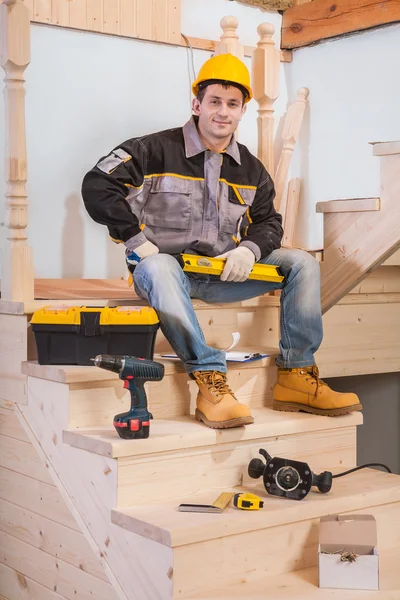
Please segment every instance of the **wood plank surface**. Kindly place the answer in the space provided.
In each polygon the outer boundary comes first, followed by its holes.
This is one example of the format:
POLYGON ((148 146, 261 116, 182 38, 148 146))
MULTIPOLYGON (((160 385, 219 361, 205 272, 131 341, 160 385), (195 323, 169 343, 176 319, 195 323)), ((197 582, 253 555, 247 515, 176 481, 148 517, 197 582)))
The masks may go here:
POLYGON ((68 600, 74 600, 78 597, 83 600, 115 600, 116 596, 110 584, 103 581, 67 563, 59 558, 54 557, 27 543, 0 531, 0 562, 18 571, 23 575, 31 578, 50 590, 57 591, 68 600))
POLYGON ((60 594, 45 587, 36 581, 24 575, 17 570, 9 567, 0 562, 0 600, 65 600, 65 596, 61 596, 60 594))
POLYGON ((48 518, 0 499, 0 530, 5 533, 31 545, 50 555, 58 558, 87 573, 91 574, 108 583, 108 579, 103 570, 100 563, 83 534, 62 525, 48 518))
POLYGON ((0 466, 0 498, 23 508, 26 508, 40 515, 47 516, 51 515, 52 519, 79 532, 79 528, 75 520, 65 504, 58 490, 54 485, 50 485, 4 468, 0 466))
POLYGON ((348 212, 371 211, 376 211, 380 210, 380 198, 359 198, 355 199, 349 199, 326 201, 317 203, 316 208, 316 213, 331 213, 348 212))
POLYGON ((50 485, 54 485, 52 478, 45 463, 40 459, 31 443, 12 438, 5 435, 0 435, 0 466, 22 474, 50 485))
POLYGON ((284 11, 282 25, 282 49, 292 49, 308 45, 325 39, 390 23, 400 21, 400 0, 334 0, 319 0, 312 2, 308 2, 299 6, 295 6, 284 11))

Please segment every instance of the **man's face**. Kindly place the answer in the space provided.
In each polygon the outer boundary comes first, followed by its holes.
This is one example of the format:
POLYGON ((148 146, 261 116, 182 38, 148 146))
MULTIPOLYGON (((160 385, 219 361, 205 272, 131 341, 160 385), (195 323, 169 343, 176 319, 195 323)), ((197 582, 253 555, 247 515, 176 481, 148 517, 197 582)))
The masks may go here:
POLYGON ((231 86, 225 89, 221 84, 212 84, 206 87, 204 98, 201 104, 196 97, 192 103, 193 113, 199 117, 198 125, 200 131, 206 139, 213 140, 222 140, 229 137, 235 132, 242 117, 246 109, 243 103, 243 94, 238 88, 231 86))

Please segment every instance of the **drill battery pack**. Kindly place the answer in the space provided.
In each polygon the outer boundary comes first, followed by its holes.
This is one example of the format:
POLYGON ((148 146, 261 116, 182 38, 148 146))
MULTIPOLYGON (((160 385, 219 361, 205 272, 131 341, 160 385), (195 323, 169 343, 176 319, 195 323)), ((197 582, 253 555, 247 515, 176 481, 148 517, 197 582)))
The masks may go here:
POLYGON ((154 309, 147 307, 122 306, 113 308, 107 307, 88 307, 84 306, 62 307, 47 306, 35 312, 32 317, 30 324, 35 336, 39 364, 78 365, 93 365, 92 358, 99 354, 128 355, 149 359, 153 359, 155 338, 159 323, 158 315, 154 309))
MULTIPOLYGON (((186 254, 181 254, 178 259, 183 270, 189 272, 220 276, 224 268, 227 259, 224 259, 186 254)), ((284 280, 284 276, 282 276, 277 266, 273 265, 255 263, 253 268, 248 278, 254 280, 260 280, 280 283, 284 280)))

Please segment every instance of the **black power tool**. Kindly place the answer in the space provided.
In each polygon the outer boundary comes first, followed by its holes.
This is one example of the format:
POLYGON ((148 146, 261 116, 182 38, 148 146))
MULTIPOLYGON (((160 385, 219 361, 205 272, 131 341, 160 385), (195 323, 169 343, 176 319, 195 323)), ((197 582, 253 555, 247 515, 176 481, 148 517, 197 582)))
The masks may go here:
POLYGON ((272 458, 266 450, 260 448, 259 453, 266 459, 266 463, 257 458, 251 460, 248 467, 248 473, 250 477, 256 479, 262 476, 265 488, 268 494, 285 497, 297 500, 301 500, 306 496, 313 486, 316 486, 320 492, 325 493, 330 491, 332 484, 332 472, 325 471, 319 475, 313 473, 307 463, 276 457, 272 458))
POLYGON ((150 421, 153 417, 147 408, 147 399, 144 387, 145 381, 161 381, 164 375, 164 365, 155 361, 129 356, 98 355, 93 359, 94 365, 103 369, 119 373, 120 379, 124 381, 124 388, 129 389, 131 396, 131 407, 128 412, 117 414, 114 418, 113 423, 119 436, 124 439, 143 439, 149 437, 150 427, 150 421))

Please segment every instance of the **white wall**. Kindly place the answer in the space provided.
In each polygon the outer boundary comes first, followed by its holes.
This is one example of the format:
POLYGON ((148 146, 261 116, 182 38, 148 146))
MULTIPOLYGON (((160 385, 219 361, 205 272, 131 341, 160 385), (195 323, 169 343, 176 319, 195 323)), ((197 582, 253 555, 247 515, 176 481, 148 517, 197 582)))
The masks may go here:
POLYGON ((289 97, 293 97, 295 90, 302 86, 310 88, 309 110, 301 135, 301 140, 295 152, 291 173, 294 177, 301 176, 304 180, 304 186, 296 240, 298 244, 307 247, 322 247, 322 215, 315 214, 314 207, 318 201, 346 198, 379 196, 379 158, 373 156, 372 147, 368 142, 400 140, 400 24, 390 26, 295 51, 293 63, 285 65, 289 97))
MULTIPOLYGON (((128 138, 183 124, 190 117, 190 52, 183 48, 32 24, 31 63, 26 71, 26 101, 29 209, 28 214, 28 232, 34 255, 36 277, 115 277, 125 274, 123 248, 110 242, 105 228, 93 222, 86 214, 80 195, 81 182, 85 173, 114 146, 128 138)), ((221 34, 219 24, 221 17, 233 14, 239 18, 239 33, 243 44, 256 45, 258 38, 256 30, 261 21, 269 21, 275 25, 279 44, 281 18, 278 13, 269 13, 225 0, 183 0, 182 32, 186 35, 217 40, 221 34)), ((256 153, 256 103, 252 102, 240 129, 241 140, 256 153)), ((211 54, 205 51, 194 50, 195 72, 211 54)), ((282 112, 286 104, 285 85, 277 108, 282 112)), ((4 109, 0 105, 0 135, 4 130, 4 109)), ((4 198, 4 174, 0 172, 0 198, 4 198)), ((5 226, 0 228, 0 246, 4 244, 5 226)), ((4 222, 4 207, 0 201, 0 222, 4 222)), ((1 170, 4 161, 0 154, 1 170)))

